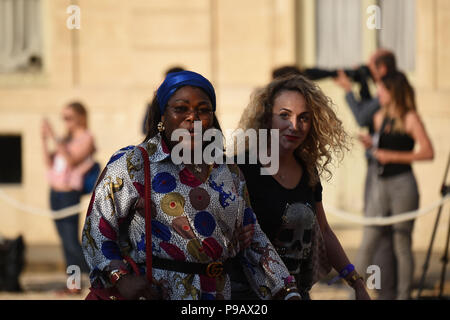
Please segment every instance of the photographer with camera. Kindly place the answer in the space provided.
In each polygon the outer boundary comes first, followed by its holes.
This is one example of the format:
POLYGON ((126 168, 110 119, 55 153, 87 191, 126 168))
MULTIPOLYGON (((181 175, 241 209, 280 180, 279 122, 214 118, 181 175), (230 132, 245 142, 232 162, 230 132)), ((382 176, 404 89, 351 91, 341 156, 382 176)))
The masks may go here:
MULTIPOLYGON (((294 74, 302 75, 309 79, 314 81, 323 79, 328 78, 334 78, 338 77, 338 70, 331 70, 314 67, 310 68, 301 68, 295 65, 288 65, 275 68, 272 72, 272 80, 279 77, 283 77, 287 75, 294 74)), ((367 84, 367 80, 371 77, 370 69, 366 66, 363 65, 355 69, 344 70, 345 74, 352 79, 352 80, 360 85, 360 91, 359 93, 362 101, 371 100, 372 98, 367 84)))
POLYGON ((345 90, 346 94, 345 98, 359 126, 364 127, 368 127, 370 134, 373 134, 373 116, 380 107, 378 97, 367 99, 370 94, 366 94, 363 98, 360 93, 361 99, 358 101, 352 91, 352 84, 351 80, 357 79, 359 80, 366 73, 362 70, 370 70, 370 76, 376 84, 381 78, 396 71, 397 71, 395 55, 392 52, 385 49, 378 49, 370 58, 367 66, 361 66, 348 76, 348 71, 339 70, 335 79, 336 84, 337 84, 345 90))
MULTIPOLYGON (((383 271, 383 275, 381 278, 381 287, 378 298, 383 300, 388 299, 395 299, 396 295, 396 264, 393 247, 392 233, 389 226, 387 226, 374 253, 372 263, 379 266, 383 271)), ((335 79, 336 84, 343 88, 346 93, 345 98, 357 122, 360 127, 367 127, 370 135, 374 134, 373 116, 380 108, 380 103, 378 97, 367 99, 360 94, 361 97, 359 101, 352 91, 352 80, 343 70, 339 70, 335 79)), ((370 76, 375 83, 379 82, 384 76, 392 74, 396 72, 396 59, 392 52, 385 49, 378 49, 369 59, 367 67, 370 71, 370 76)), ((370 156, 368 149, 370 142, 366 135, 360 135, 360 140, 366 148, 366 157, 368 161, 368 169, 366 174, 364 196, 364 215, 368 217, 367 205, 369 197, 373 190, 373 186, 377 173, 377 161, 370 156)), ((361 68, 355 70, 361 70, 361 68)))

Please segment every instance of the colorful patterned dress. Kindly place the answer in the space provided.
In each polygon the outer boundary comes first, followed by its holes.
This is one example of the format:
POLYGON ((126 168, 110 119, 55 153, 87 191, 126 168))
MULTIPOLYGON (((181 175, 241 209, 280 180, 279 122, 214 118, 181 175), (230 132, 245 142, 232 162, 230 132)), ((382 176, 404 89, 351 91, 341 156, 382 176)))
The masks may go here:
MULTIPOLYGON (((166 259, 207 264, 216 261, 224 261, 237 255, 252 288, 263 299, 270 299, 282 288, 294 281, 270 242, 260 228, 250 204, 244 178, 237 165, 215 164, 206 182, 199 181, 183 164, 175 165, 171 160, 170 153, 161 136, 157 136, 140 145, 148 151, 150 159, 152 188, 152 250, 154 256, 166 259), (255 234, 251 246, 240 252, 237 227, 255 223, 255 234)), ((86 260, 91 270, 90 277, 93 287, 107 287, 111 285, 107 275, 123 258, 124 254, 129 255, 145 271, 144 172, 142 154, 136 147, 130 146, 117 151, 110 159, 91 198, 83 231, 82 243, 86 260)), ((167 289, 169 299, 230 299, 230 280, 227 274, 216 277, 209 277, 205 275, 189 274, 153 268, 153 277, 167 289)))

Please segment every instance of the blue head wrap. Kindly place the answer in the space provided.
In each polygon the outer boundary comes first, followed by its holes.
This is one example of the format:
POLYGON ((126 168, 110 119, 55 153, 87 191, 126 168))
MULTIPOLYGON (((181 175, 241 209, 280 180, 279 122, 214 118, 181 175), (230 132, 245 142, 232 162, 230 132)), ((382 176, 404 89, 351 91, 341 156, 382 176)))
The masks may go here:
POLYGON ((180 72, 169 73, 166 77, 164 81, 160 86, 157 91, 157 97, 161 113, 164 114, 165 109, 170 98, 174 94, 176 90, 183 86, 187 85, 200 88, 204 90, 211 100, 212 104, 213 112, 216 108, 216 100, 214 88, 210 82, 200 74, 190 71, 182 71, 180 72))

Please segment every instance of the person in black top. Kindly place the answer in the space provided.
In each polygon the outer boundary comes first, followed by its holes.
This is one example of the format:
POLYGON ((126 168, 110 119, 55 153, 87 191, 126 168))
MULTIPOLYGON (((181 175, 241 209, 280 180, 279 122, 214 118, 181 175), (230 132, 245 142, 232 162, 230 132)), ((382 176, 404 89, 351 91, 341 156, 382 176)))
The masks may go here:
MULTIPOLYGON (((365 286, 358 274, 354 271, 341 245, 328 224, 322 204, 322 188, 319 175, 326 174, 331 177, 329 165, 332 161, 332 153, 342 156, 347 147, 346 141, 347 137, 342 125, 332 108, 330 99, 324 95, 318 86, 303 76, 299 75, 289 75, 274 80, 266 86, 255 91, 248 106, 242 115, 239 127, 245 130, 277 129, 279 133, 278 146, 267 146, 272 158, 279 162, 279 170, 272 175, 262 175, 260 169, 267 166, 258 158, 257 164, 239 164, 247 182, 249 199, 262 229, 267 235, 290 272, 294 276, 303 299, 309 299, 309 291, 321 272, 320 265, 315 264, 320 253, 324 251, 329 262, 349 283, 355 289, 356 299, 369 299, 365 286)), ((240 281, 241 277, 235 275, 232 279, 232 299, 239 299, 244 287, 240 281)), ((251 246, 244 235, 249 232, 247 239, 251 239, 251 230, 244 230, 242 244, 251 246)), ((254 150, 247 149, 249 154, 254 150)))
MULTIPOLYGON (((416 109, 414 92, 405 75, 399 71, 392 74, 384 76, 377 85, 381 109, 374 115, 373 120, 376 133, 372 139, 368 134, 363 140, 375 161, 377 173, 367 205, 368 216, 379 216, 396 215, 418 209, 419 197, 416 180, 412 171, 411 163, 420 160, 431 160, 434 156, 433 147, 416 109), (419 148, 414 149, 415 143, 419 143, 419 148)), ((397 278, 397 299, 410 299, 414 267, 411 238, 414 220, 410 220, 392 225, 394 251, 397 262, 396 274, 397 278)), ((374 252, 380 244, 380 239, 386 231, 385 228, 369 226, 364 229, 364 234, 357 261, 357 266, 362 270, 370 263, 374 252)))

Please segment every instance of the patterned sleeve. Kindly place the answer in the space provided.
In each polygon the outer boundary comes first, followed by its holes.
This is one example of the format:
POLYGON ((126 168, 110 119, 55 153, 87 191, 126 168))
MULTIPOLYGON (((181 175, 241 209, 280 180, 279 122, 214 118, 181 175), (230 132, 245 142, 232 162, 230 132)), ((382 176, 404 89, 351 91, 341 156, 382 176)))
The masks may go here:
POLYGON ((243 265, 243 270, 252 288, 258 295, 263 300, 271 299, 282 289, 288 285, 296 282, 292 277, 270 241, 262 230, 251 207, 248 193, 245 181, 242 177, 239 191, 244 200, 243 226, 250 224, 254 224, 255 232, 251 245, 242 252, 241 257, 241 261, 243 265))
POLYGON ((111 158, 100 176, 89 205, 82 234, 82 243, 85 259, 91 271, 90 276, 91 282, 93 286, 109 286, 109 280, 107 276, 107 272, 122 265, 122 256, 119 244, 119 226, 128 219, 126 219, 131 208, 136 202, 138 198, 138 193, 130 178, 127 165, 134 154, 134 151, 124 148, 115 153, 111 158))

